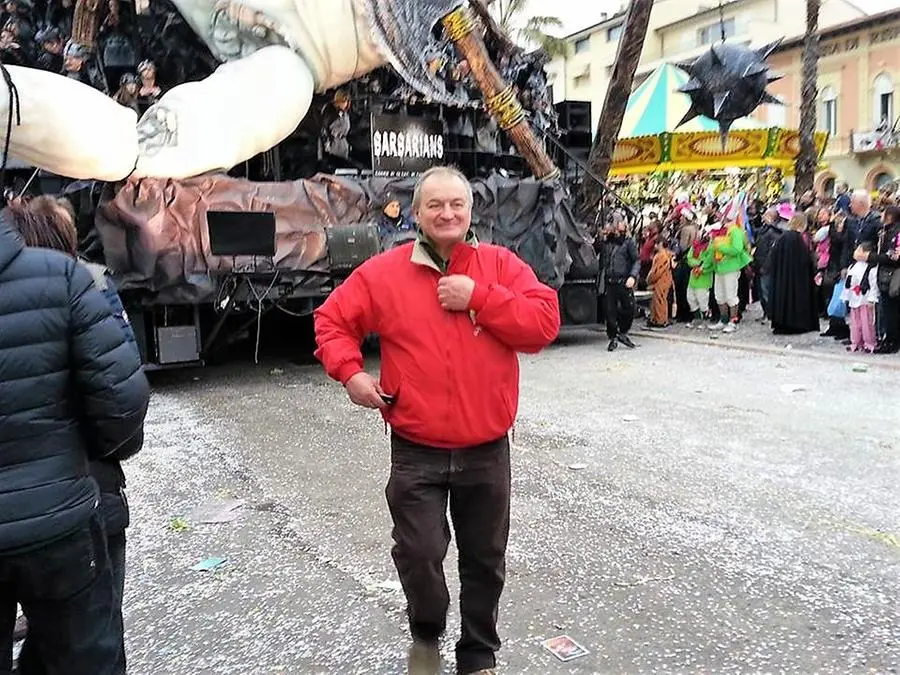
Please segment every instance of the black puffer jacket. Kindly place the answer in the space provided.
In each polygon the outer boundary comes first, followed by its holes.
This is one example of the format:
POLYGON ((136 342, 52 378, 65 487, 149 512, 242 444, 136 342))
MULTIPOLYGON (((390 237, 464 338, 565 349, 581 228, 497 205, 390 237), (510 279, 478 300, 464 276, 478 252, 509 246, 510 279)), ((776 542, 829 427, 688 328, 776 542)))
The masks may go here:
POLYGON ((869 264, 878 264, 877 279, 879 291, 883 294, 887 294, 894 271, 900 266, 900 261, 890 256, 900 245, 900 223, 892 223, 883 226, 879 233, 877 247, 869 256, 869 264))
POLYGON ((635 242, 631 237, 614 235, 606 239, 600 251, 601 269, 604 274, 607 283, 622 283, 630 277, 637 279, 640 272, 640 261, 638 248, 635 242))
POLYGON ((56 539, 83 525, 98 506, 98 488, 88 471, 88 459, 126 456, 140 446, 140 434, 149 399, 149 388, 137 356, 87 270, 60 252, 26 248, 9 224, 6 213, 0 212, 0 555, 26 550, 56 539))

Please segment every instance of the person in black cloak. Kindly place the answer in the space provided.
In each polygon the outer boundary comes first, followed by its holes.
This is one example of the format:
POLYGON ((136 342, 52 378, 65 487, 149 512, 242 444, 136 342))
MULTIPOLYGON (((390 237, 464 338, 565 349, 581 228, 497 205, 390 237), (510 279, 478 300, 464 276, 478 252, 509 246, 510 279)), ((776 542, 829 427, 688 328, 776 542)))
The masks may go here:
POLYGON ((798 213, 790 220, 788 231, 781 235, 772 248, 769 261, 772 278, 772 296, 770 306, 770 314, 772 329, 775 334, 800 334, 819 330, 818 294, 814 279, 816 272, 816 266, 810 250, 802 235, 807 227, 807 219, 803 213, 798 213))

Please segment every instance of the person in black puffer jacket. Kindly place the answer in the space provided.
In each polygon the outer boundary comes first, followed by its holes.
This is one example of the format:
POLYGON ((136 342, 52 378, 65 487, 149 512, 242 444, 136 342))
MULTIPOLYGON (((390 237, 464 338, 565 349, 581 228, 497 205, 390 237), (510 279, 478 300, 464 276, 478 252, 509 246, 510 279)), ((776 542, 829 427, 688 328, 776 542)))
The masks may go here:
POLYGON ((608 230, 607 235, 598 246, 599 256, 605 291, 604 305, 607 334, 609 341, 608 351, 614 351, 620 342, 630 349, 636 346, 628 334, 633 322, 635 310, 634 290, 640 270, 640 255, 636 243, 627 233, 627 222, 619 216, 608 230))
MULTIPOLYGON (((100 509, 106 531, 108 552, 117 594, 117 603, 115 607, 115 621, 123 627, 123 635, 119 663, 121 672, 126 671, 126 660, 122 614, 126 561, 126 531, 130 517, 125 491, 126 483, 120 460, 140 451, 143 434, 141 430, 129 444, 128 450, 120 449, 114 457, 92 460, 88 469, 100 488, 100 509)), ((50 196, 40 196, 31 200, 23 211, 15 207, 11 211, 13 221, 27 246, 59 250, 76 258, 78 239, 74 212, 68 199, 50 196)), ((126 339, 139 354, 135 336, 115 286, 105 266, 85 261, 78 261, 92 274, 95 288, 103 294, 126 339)), ((31 662, 37 663, 41 660, 33 641, 26 641, 21 653, 20 662, 26 669, 31 662)), ((16 627, 27 631, 27 623, 16 627)))
POLYGON ((861 243, 867 242, 877 246, 878 236, 882 226, 880 217, 876 211, 872 209, 872 203, 870 195, 864 190, 856 190, 851 197, 851 215, 846 222, 846 236, 842 253, 842 277, 846 279, 846 272, 853 263, 853 255, 861 243))
MULTIPOLYGON (((150 391, 139 358, 86 267, 61 252, 27 248, 10 220, 36 218, 22 205, 12 205, 0 212, 0 418, 0 597, 0 648, 11 642, 13 626, 6 621, 18 601, 29 621, 29 637, 41 659, 40 669, 48 675, 118 675, 125 671, 121 663, 122 628, 115 616, 117 596, 109 557, 97 483, 90 475, 88 461, 122 459, 139 450, 150 391)), ((24 675, 38 669, 21 663, 24 675)), ((0 670, 8 657, 0 651, 0 670)))

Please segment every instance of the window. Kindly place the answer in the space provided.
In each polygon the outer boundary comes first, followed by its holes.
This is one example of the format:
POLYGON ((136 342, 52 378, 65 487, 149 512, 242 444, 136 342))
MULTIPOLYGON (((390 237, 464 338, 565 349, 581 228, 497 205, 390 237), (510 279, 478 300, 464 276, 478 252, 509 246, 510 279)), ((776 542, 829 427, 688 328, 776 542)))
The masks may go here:
POLYGON ((873 121, 876 127, 886 121, 888 126, 892 125, 894 121, 894 84, 890 75, 886 73, 882 73, 875 78, 874 85, 874 117, 873 121))
POLYGON ((574 43, 574 50, 576 54, 580 54, 589 52, 590 48, 590 38, 586 37, 578 40, 574 43))
POLYGON ((727 19, 722 23, 711 24, 698 29, 697 36, 697 45, 701 46, 714 43, 721 40, 723 29, 726 38, 732 37, 736 35, 736 23, 735 18, 727 19))
POLYGON ((837 136, 837 97, 835 88, 828 86, 823 89, 821 94, 822 106, 822 111, 820 121, 820 129, 827 132, 833 136, 837 136))
POLYGON ((619 25, 611 27, 607 29, 607 42, 613 42, 619 40, 623 32, 624 24, 619 24, 619 25))
POLYGON ((835 192, 836 182, 834 177, 827 177, 823 183, 822 187, 822 191, 825 196, 831 198, 835 198, 835 192))

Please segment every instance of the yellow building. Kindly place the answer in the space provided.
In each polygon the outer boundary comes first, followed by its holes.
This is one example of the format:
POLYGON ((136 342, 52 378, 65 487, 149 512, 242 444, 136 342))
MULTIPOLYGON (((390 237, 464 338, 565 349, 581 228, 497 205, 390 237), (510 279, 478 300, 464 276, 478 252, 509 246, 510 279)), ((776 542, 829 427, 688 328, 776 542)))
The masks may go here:
MULTIPOLYGON (((636 87, 661 63, 688 60, 695 57, 721 38, 723 23, 727 41, 756 47, 761 46, 779 37, 793 38, 805 32, 805 4, 799 0, 726 0, 720 10, 717 2, 706 0, 656 0, 651 15, 650 24, 635 82, 636 87)), ((596 129, 617 52, 625 18, 624 10, 595 25, 566 37, 571 46, 569 56, 557 59, 548 67, 555 102, 574 100, 591 102, 592 127, 596 129)), ((821 0, 820 27, 826 28, 866 17, 866 13, 849 0, 821 0)), ((774 119, 768 120, 775 126, 786 122, 782 112, 773 112, 774 119)))

